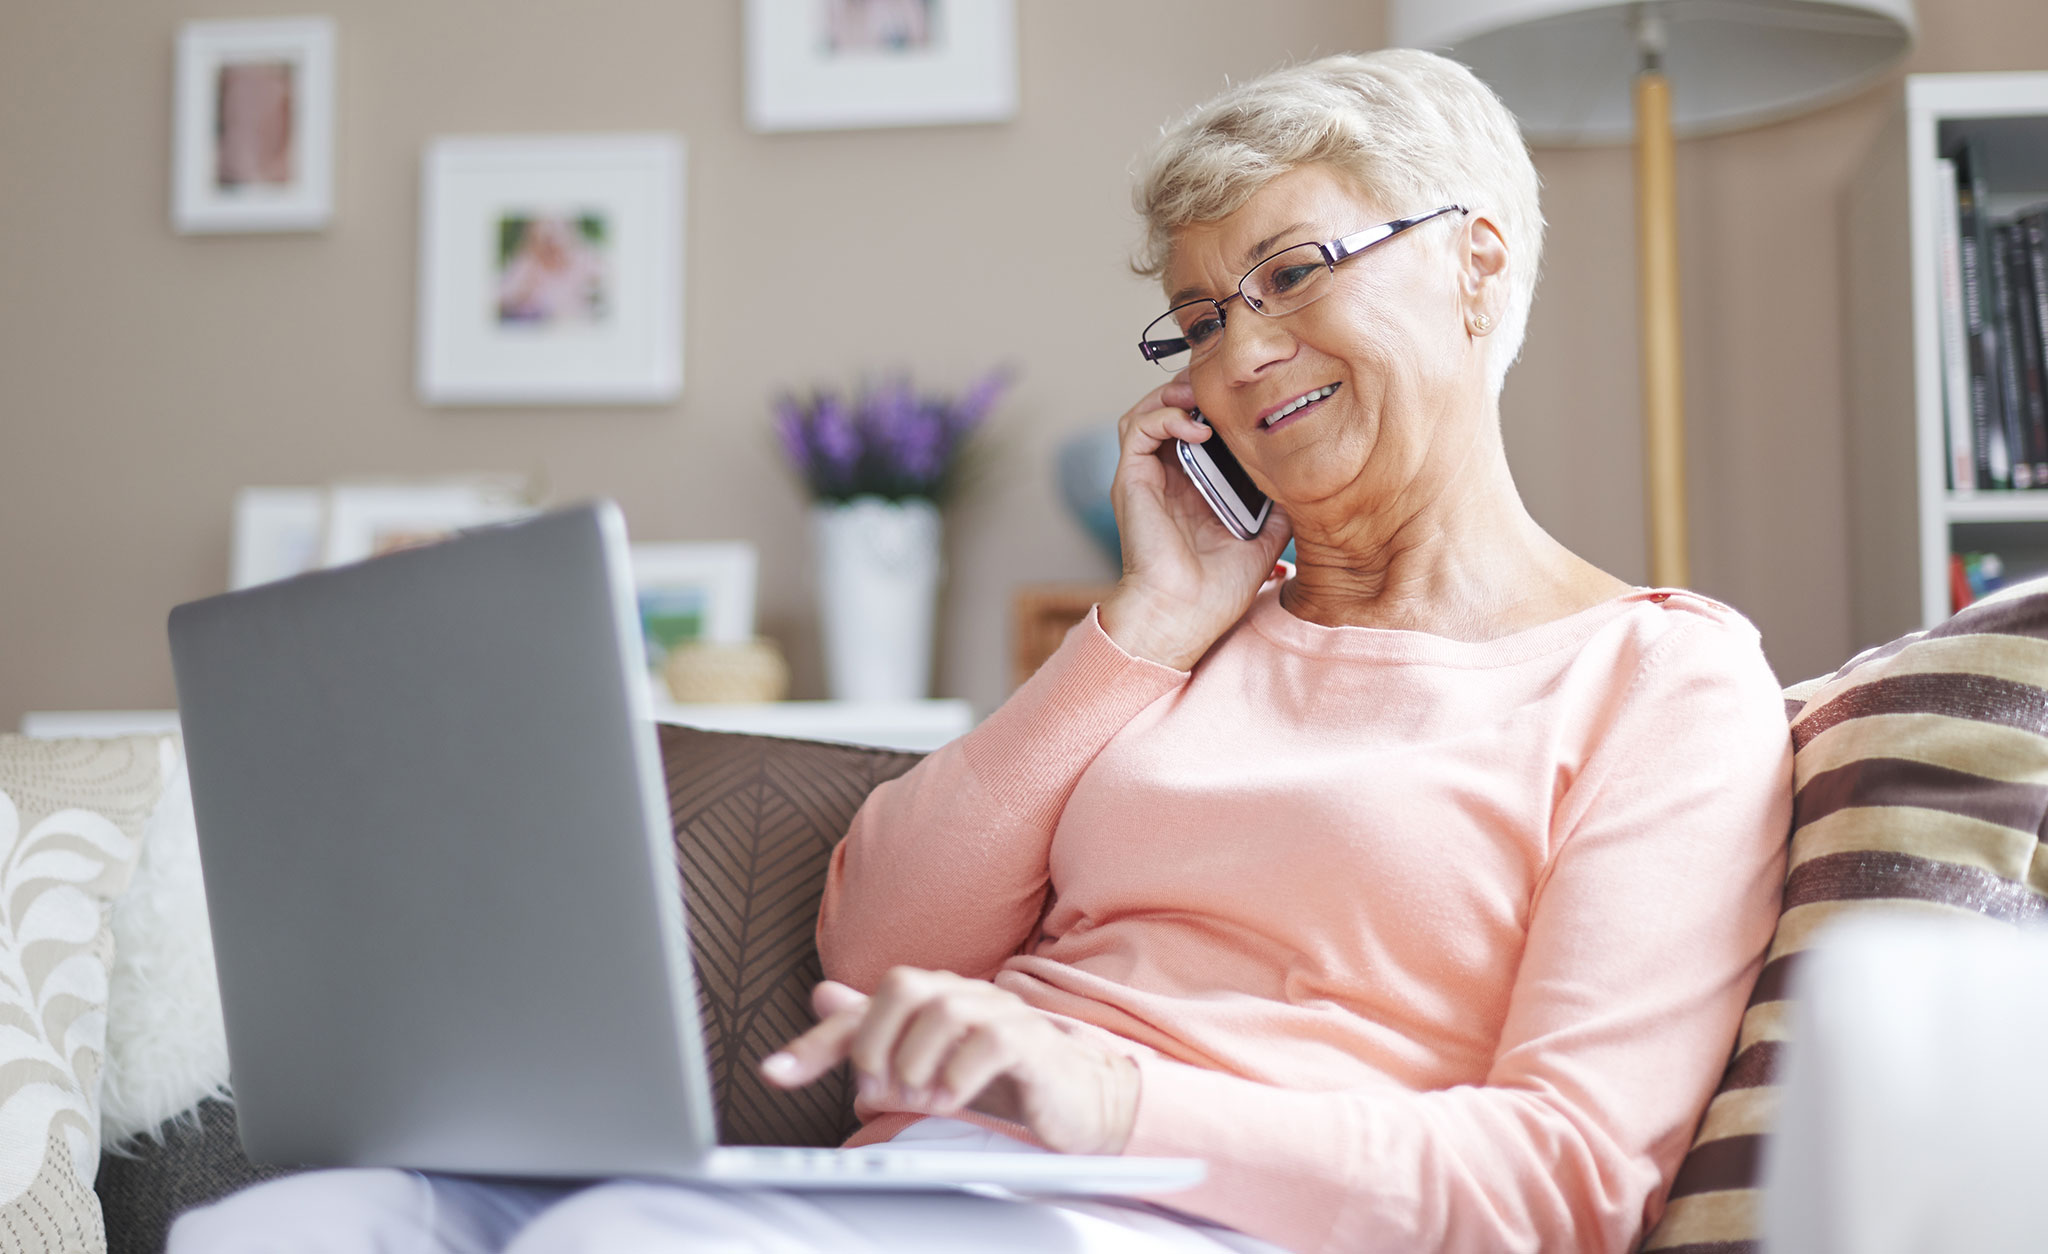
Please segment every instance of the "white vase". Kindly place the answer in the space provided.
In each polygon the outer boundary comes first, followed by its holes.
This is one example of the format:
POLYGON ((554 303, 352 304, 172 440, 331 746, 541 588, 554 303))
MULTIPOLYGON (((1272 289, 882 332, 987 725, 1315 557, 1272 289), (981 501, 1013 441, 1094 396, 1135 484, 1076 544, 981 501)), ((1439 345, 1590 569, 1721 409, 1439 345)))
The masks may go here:
POLYGON ((939 510, 930 500, 892 502, 879 497, 859 497, 845 503, 816 505, 813 511, 823 637, 829 692, 834 699, 868 701, 915 700, 930 695, 934 630, 941 571, 939 510))

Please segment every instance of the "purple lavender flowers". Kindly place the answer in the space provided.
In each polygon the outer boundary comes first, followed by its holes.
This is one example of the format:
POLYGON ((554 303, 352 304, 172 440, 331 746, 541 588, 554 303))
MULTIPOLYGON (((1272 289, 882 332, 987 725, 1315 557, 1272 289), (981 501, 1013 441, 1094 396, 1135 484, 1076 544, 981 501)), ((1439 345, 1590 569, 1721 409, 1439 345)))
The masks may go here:
POLYGON ((843 501, 866 494, 897 500, 916 498, 943 500, 958 463, 960 450, 1011 382, 1009 372, 999 368, 983 376, 957 398, 916 394, 907 376, 896 375, 865 385, 850 398, 819 390, 804 398, 787 392, 774 399, 775 427, 786 455, 816 500, 843 501))

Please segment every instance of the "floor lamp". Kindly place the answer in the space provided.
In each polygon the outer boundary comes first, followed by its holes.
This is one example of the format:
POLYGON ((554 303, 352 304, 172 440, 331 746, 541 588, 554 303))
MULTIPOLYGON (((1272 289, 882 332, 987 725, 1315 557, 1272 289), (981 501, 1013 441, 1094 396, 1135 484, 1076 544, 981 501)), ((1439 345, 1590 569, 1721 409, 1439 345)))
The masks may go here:
POLYGON ((1711 134, 1783 119, 1840 98, 1866 85, 1906 54, 1916 31, 1911 0, 1651 0, 1640 3, 1600 3, 1583 0, 1391 0, 1389 43, 1440 51, 1468 65, 1497 91, 1517 116, 1531 145, 1636 143, 1637 214, 1648 521, 1653 585, 1682 587, 1689 582, 1686 533, 1682 362, 1673 137, 1711 134))

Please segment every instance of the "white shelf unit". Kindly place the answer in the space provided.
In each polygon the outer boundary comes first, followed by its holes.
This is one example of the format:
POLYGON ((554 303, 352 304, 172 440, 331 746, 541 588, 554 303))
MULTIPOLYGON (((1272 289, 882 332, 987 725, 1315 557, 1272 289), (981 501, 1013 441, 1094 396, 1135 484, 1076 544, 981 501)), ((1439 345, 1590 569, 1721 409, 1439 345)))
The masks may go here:
POLYGON ((2031 523, 2048 521, 2048 490, 2035 489, 2026 491, 1989 491, 1969 493, 1947 493, 1942 503, 1949 525, 2007 523, 2031 523))
POLYGON ((1948 559, 1951 552, 1994 551, 2006 558, 2010 575, 2048 572, 2048 490, 1954 493, 1947 489, 1938 293, 1936 160, 1963 137, 1980 152, 1989 182, 1990 210, 1997 217, 2048 200, 2048 72, 1908 75, 1896 114, 1849 186, 1844 208, 1846 241, 1848 448, 1852 623, 1859 649, 1938 622, 1949 616, 1948 559))
POLYGON ((975 722, 970 704, 962 698, 894 701, 791 701, 737 704, 678 704, 656 697, 655 720, 716 731, 830 741, 916 752, 929 752, 971 730, 975 722))
MULTIPOLYGON (((654 704, 655 720, 716 731, 830 741, 918 752, 933 750, 973 728, 975 721, 970 703, 959 699, 895 701, 806 701, 687 705, 672 703, 658 696, 654 704)), ((180 721, 176 710, 128 710, 124 711, 35 711, 24 714, 19 728, 24 735, 43 738, 94 737, 178 732, 180 721)))

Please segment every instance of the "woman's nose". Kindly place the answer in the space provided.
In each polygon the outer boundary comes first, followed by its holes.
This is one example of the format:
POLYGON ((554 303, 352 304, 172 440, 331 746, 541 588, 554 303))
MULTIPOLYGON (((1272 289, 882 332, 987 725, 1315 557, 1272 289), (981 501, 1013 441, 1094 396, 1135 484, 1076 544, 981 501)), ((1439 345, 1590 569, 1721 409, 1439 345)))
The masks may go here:
POLYGON ((1282 319, 1264 316, 1247 307, 1225 323, 1216 357, 1231 380, 1250 380, 1267 367, 1290 359, 1299 346, 1282 319))

